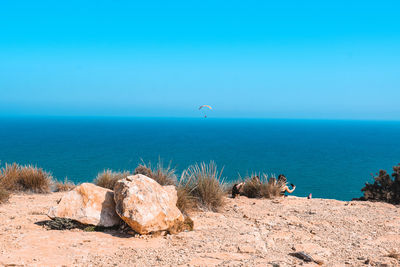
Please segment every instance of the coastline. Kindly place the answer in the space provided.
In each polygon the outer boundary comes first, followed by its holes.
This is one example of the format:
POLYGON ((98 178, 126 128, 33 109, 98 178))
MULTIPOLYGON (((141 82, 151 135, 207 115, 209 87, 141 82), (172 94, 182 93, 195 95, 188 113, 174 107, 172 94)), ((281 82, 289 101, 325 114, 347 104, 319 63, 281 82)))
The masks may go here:
POLYGON ((47 230, 36 223, 47 219, 47 211, 65 192, 44 194, 13 194, 7 203, 0 205, 0 264, 6 266, 11 264, 29 266, 69 266, 73 265, 106 266, 115 264, 119 266, 276 266, 312 266, 290 255, 295 251, 304 251, 315 258, 324 262, 324 266, 357 266, 362 264, 396 266, 400 261, 387 256, 400 247, 400 206, 377 202, 343 201, 327 199, 309 199, 291 196, 281 199, 252 199, 241 197, 236 199, 226 198, 226 204, 220 212, 193 212, 191 216, 195 223, 194 231, 164 236, 136 236, 124 235, 113 230, 102 232, 86 232, 77 229, 69 230, 47 230))

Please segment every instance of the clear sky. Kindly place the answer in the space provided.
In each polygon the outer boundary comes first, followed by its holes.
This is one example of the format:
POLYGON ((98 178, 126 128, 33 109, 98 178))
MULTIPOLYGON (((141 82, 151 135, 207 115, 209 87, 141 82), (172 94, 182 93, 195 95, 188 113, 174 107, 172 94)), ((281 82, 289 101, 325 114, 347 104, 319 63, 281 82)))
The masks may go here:
POLYGON ((156 116, 192 117, 199 116, 198 105, 211 104, 215 109, 208 115, 215 117, 310 118, 347 119, 400 119, 400 1, 340 1, 214 1, 130 1, 126 0, 104 1, 76 1, 2 0, 0 4, 0 116, 13 115, 156 116))

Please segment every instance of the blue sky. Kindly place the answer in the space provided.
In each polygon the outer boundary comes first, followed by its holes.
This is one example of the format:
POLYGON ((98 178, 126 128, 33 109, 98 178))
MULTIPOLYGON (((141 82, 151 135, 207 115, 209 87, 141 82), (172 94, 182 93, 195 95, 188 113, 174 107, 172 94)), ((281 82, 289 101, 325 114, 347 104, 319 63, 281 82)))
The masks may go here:
POLYGON ((5 0, 0 2, 0 115, 135 116, 158 116, 191 117, 199 116, 198 105, 211 104, 215 108, 208 116, 223 117, 361 119, 400 119, 400 1, 139 1, 26 1, 5 0))

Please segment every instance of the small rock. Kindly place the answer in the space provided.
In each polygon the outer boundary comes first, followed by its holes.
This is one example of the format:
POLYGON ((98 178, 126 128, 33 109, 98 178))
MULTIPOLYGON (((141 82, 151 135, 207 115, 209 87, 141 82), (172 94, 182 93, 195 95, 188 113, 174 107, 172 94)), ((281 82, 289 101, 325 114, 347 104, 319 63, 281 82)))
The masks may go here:
POLYGON ((242 246, 238 246, 238 252, 243 253, 247 253, 252 254, 256 253, 256 249, 252 246, 248 245, 240 245, 242 246))

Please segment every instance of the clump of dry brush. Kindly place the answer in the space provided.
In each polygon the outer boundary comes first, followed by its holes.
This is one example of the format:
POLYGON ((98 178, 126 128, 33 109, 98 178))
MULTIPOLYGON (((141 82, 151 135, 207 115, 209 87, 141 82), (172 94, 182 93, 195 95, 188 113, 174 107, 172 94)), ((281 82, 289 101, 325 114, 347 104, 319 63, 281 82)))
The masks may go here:
POLYGON ((94 184, 95 184, 102 187, 113 190, 115 185, 118 180, 125 178, 131 174, 129 171, 117 172, 107 169, 100 173, 99 172, 96 178, 95 177, 94 184))
POLYGON ((19 165, 15 163, 11 164, 7 164, 2 168, 0 170, 0 186, 3 190, 12 191, 28 191, 38 193, 46 193, 50 192, 50 187, 52 180, 52 175, 41 168, 35 166, 29 165, 19 165))
POLYGON ((14 163, 12 164, 5 164, 5 166, 0 169, 0 203, 7 201, 11 193, 11 192, 24 191, 38 193, 46 193, 50 192, 50 187, 52 182, 52 178, 51 174, 38 167, 30 165, 21 165, 14 163))
POLYGON ((194 208, 201 209, 205 209, 213 211, 218 211, 218 209, 224 205, 224 197, 225 193, 223 184, 224 182, 222 178, 221 178, 223 170, 219 172, 215 163, 212 160, 209 164, 203 163, 191 165, 183 172, 180 180, 177 186, 178 198, 177 206, 182 210, 194 208))
POLYGON ((142 161, 142 163, 135 169, 134 174, 142 174, 150 178, 151 178, 157 182, 161 185, 175 185, 177 180, 177 178, 175 172, 176 172, 175 168, 171 168, 171 161, 165 168, 163 162, 160 158, 155 167, 152 167, 152 166, 151 162, 147 163, 147 164, 142 161))
POLYGON ((6 190, 5 189, 0 187, 0 204, 6 202, 8 199, 10 195, 10 192, 6 190))
POLYGON ((243 181, 240 194, 246 196, 250 198, 274 198, 280 196, 283 188, 286 186, 286 179, 279 179, 277 180, 274 176, 268 177, 268 175, 264 173, 262 175, 253 173, 252 175, 246 176, 243 180, 241 177, 238 179, 243 181))
POLYGON ((71 181, 69 181, 67 177, 63 180, 65 181, 56 181, 54 184, 54 192, 62 192, 69 191, 75 188, 77 186, 71 181))
POLYGON ((393 167, 393 172, 391 176, 384 170, 380 170, 378 176, 374 177, 374 184, 367 183, 361 190, 365 195, 359 199, 361 200, 382 201, 394 204, 400 204, 400 164, 393 167))
POLYGON ((176 180, 175 169, 171 167, 171 164, 165 167, 162 160, 159 160, 154 168, 150 163, 145 163, 143 162, 137 166, 133 173, 130 171, 113 171, 109 169, 105 170, 97 175, 94 181, 95 184, 99 186, 113 190, 114 186, 117 181, 133 174, 142 174, 148 177, 153 179, 161 185, 176 185, 176 180))

